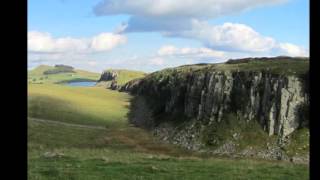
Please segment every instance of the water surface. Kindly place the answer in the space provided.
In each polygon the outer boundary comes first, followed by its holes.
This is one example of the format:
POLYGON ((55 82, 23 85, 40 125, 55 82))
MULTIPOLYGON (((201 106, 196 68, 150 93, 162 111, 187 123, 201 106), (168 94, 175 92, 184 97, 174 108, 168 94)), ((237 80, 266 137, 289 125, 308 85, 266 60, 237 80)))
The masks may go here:
POLYGON ((90 87, 95 86, 96 82, 92 81, 88 81, 84 82, 73 82, 67 83, 65 84, 71 86, 75 86, 90 87))

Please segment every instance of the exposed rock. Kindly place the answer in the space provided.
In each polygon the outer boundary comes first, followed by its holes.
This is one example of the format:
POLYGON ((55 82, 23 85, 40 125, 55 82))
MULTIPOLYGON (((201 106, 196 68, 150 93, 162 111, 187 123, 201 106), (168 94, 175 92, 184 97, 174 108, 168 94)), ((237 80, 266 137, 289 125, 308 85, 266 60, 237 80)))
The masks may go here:
POLYGON ((300 104, 306 103, 306 95, 303 91, 301 81, 298 77, 290 76, 274 75, 269 73, 255 72, 209 72, 205 73, 192 73, 178 80, 173 76, 168 76, 165 81, 174 83, 172 84, 166 84, 153 81, 147 79, 131 82, 120 88, 123 90, 127 90, 140 95, 149 96, 155 99, 159 99, 159 108, 163 108, 164 113, 170 114, 175 112, 179 106, 182 111, 181 113, 190 119, 214 121, 221 122, 222 115, 231 112, 244 116, 248 121, 257 119, 263 128, 271 135, 277 134, 282 138, 288 135, 298 128, 300 123, 297 117, 298 108, 300 104))
MULTIPOLYGON (((300 118, 305 116, 301 110, 302 105, 306 105, 308 110, 309 97, 306 85, 308 78, 302 77, 294 74, 274 73, 271 69, 255 70, 235 70, 206 68, 190 70, 179 71, 175 69, 153 73, 142 79, 131 81, 120 88, 123 91, 128 91, 132 94, 143 98, 144 104, 144 108, 148 110, 150 117, 148 121, 140 122, 140 124, 148 123, 149 128, 153 129, 154 133, 162 139, 170 142, 174 144, 178 144, 188 149, 199 150, 205 146, 201 138, 207 126, 221 122, 227 114, 235 114, 237 118, 242 117, 246 122, 257 121, 263 130, 271 136, 277 136, 279 144, 270 147, 264 151, 248 150, 244 150, 242 155, 252 155, 260 157, 275 159, 287 159, 280 149, 280 145, 285 143, 286 137, 308 121, 308 118, 300 118)), ((219 147, 220 151, 225 151, 232 154, 235 146, 237 145, 230 142, 225 142, 219 147)), ((213 138, 212 144, 220 144, 219 139, 213 138)), ((240 136, 235 133, 232 139, 237 140, 240 136)), ((235 64, 235 61, 229 64, 235 64)))
POLYGON ((103 72, 96 86, 101 86, 110 89, 114 90, 118 90, 122 91, 120 89, 126 88, 124 85, 130 81, 144 77, 146 74, 146 73, 138 71, 129 70, 121 69, 113 69, 111 70, 107 70, 103 72))
POLYGON ((117 85, 117 81, 116 78, 118 77, 118 73, 116 71, 112 71, 106 70, 108 71, 104 71, 100 77, 100 78, 97 83, 96 86, 102 86, 102 87, 114 90, 118 90, 116 89, 121 88, 117 85))
POLYGON ((118 75, 116 72, 110 71, 106 71, 104 72, 103 72, 99 80, 98 81, 98 82, 103 81, 110 81, 115 80, 118 75))

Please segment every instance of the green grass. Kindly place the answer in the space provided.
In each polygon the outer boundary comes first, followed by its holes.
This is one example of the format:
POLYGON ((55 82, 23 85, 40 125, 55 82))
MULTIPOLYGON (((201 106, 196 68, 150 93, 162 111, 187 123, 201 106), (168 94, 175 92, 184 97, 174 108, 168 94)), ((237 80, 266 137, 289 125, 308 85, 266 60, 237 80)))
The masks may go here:
POLYGON ((40 65, 32 70, 28 71, 28 83, 38 84, 49 83, 64 83, 78 81, 96 81, 99 79, 100 75, 99 73, 95 73, 82 70, 78 70, 76 69, 75 68, 74 73, 69 72, 67 73, 62 73, 45 75, 44 72, 55 69, 53 68, 55 67, 44 65, 40 65))
POLYGON ((243 118, 238 119, 236 115, 232 114, 228 114, 223 117, 223 121, 217 123, 213 123, 207 126, 205 130, 202 134, 202 139, 205 144, 208 145, 208 148, 216 148, 222 145, 226 142, 232 141, 237 143, 236 151, 240 151, 246 148, 250 148, 251 147, 257 150, 262 149, 267 149, 267 143, 271 144, 276 142, 277 138, 274 136, 269 136, 260 126, 257 121, 253 120, 248 122, 243 118), (237 135, 237 140, 232 136, 235 134, 237 135))
POLYGON ((226 63, 206 64, 185 65, 173 68, 169 68, 149 74, 148 78, 154 78, 156 79, 160 77, 166 76, 170 76, 173 74, 179 73, 180 77, 191 72, 196 72, 219 71, 226 71, 231 72, 236 71, 251 72, 255 72, 268 71, 274 74, 289 75, 294 75, 299 76, 305 74, 309 71, 309 58, 273 58, 266 60, 259 60, 257 59, 246 62, 230 64, 226 63))
POLYGON ((105 71, 109 71, 116 72, 118 75, 116 79, 118 85, 123 85, 131 80, 144 77, 147 74, 141 71, 128 70, 122 69, 108 69, 105 71))
POLYGON ((169 145, 163 144, 151 138, 147 133, 135 128, 131 129, 103 130, 96 130, 41 123, 28 121, 28 175, 29 179, 191 179, 299 179, 308 179, 308 167, 304 165, 297 165, 280 162, 273 162, 243 159, 232 159, 208 157, 204 158, 194 155, 182 152, 178 149, 169 145), (60 154, 60 156, 46 157, 47 152, 60 154))
POLYGON ((128 108, 130 97, 128 94, 118 92, 104 89, 97 87, 75 87, 51 84, 29 84, 28 89, 28 115, 32 117, 57 120, 59 121, 94 125, 123 126, 127 125, 126 118, 126 113, 128 112, 128 108))
POLYGON ((285 151, 291 156, 298 155, 305 155, 309 154, 310 150, 309 143, 309 138, 310 136, 309 129, 305 128, 301 128, 303 129, 299 129, 291 134, 290 136, 290 140, 289 144, 285 147, 285 151))
POLYGON ((127 122, 128 105, 131 98, 128 94, 96 87, 73 87, 48 83, 44 84, 28 84, 28 116, 70 123, 88 125, 99 125, 106 129, 92 129, 81 127, 75 127, 47 122, 39 122, 28 118, 28 179, 74 179, 78 180, 97 179, 203 179, 308 179, 309 174, 307 166, 274 161, 265 161, 261 160, 216 158, 205 154, 190 152, 160 141, 155 138, 148 132, 142 129, 130 126, 127 122))
POLYGON ((236 70, 247 71, 251 71, 255 72, 264 71, 269 71, 274 74, 295 75, 299 75, 307 73, 309 69, 309 59, 288 59, 284 58, 286 59, 281 59, 259 60, 254 60, 247 62, 249 63, 229 64, 219 64, 215 66, 208 68, 210 69, 221 70, 238 71, 236 70))

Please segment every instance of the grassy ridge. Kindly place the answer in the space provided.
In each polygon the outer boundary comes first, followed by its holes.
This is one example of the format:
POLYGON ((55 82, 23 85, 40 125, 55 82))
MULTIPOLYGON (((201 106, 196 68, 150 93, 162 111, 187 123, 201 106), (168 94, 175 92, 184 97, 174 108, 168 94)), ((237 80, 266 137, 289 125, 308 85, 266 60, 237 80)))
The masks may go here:
POLYGON ((197 71, 232 71, 249 71, 254 72, 269 71, 274 74, 293 75, 298 75, 306 74, 309 70, 309 58, 280 58, 274 57, 276 58, 262 58, 237 60, 231 61, 233 63, 227 63, 229 62, 224 63, 208 64, 202 64, 186 65, 173 68, 169 68, 159 71, 150 74, 150 77, 159 76, 171 75, 173 73, 187 73, 197 71))
POLYGON ((45 83, 61 83, 77 81, 96 81, 99 79, 100 75, 99 73, 95 73, 82 70, 79 70, 75 69, 73 74, 72 72, 53 74, 49 74, 45 75, 44 72, 55 69, 55 67, 45 65, 41 65, 32 70, 28 71, 28 82, 31 83, 38 83, 36 84, 45 83))
POLYGON ((108 69, 105 71, 115 72, 119 75, 116 78, 117 84, 121 86, 122 85, 123 85, 128 82, 134 79, 141 78, 145 76, 147 74, 141 71, 128 70, 122 69, 108 69))

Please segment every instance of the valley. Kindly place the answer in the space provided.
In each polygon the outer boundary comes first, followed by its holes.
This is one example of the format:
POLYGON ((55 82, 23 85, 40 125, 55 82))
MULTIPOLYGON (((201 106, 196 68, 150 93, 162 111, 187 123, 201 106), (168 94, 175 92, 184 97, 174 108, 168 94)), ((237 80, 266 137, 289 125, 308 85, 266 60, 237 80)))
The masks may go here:
MULTIPOLYGON (((117 87, 118 91, 105 86, 108 82, 99 86, 86 87, 65 85, 66 82, 85 81, 98 81, 101 74, 78 70, 71 72, 52 71, 60 73, 54 74, 43 74, 49 69, 54 69, 54 67, 46 66, 41 66, 29 71, 28 78, 28 179, 35 179, 129 179, 200 179, 232 179, 236 178, 243 179, 309 179, 309 165, 301 163, 293 163, 288 161, 270 160, 253 157, 233 157, 221 155, 214 155, 208 152, 189 149, 169 141, 165 141, 159 136, 155 135, 152 128, 145 128, 136 124, 131 119, 137 109, 133 107, 136 97, 133 85, 136 78, 141 79, 147 78, 156 85, 161 78, 168 76, 175 77, 163 70, 161 76, 144 74, 125 71, 125 76, 121 76, 121 72, 117 74, 121 86, 117 87)), ((265 137, 248 130, 247 137, 261 140, 265 137)), ((158 122, 162 122, 163 118, 168 117, 167 121, 176 120, 169 113, 164 116, 158 116, 158 122)), ((291 149, 295 150, 296 146, 300 146, 307 140, 303 139, 292 145, 291 149)), ((229 136, 228 129, 220 129, 219 133, 229 136)), ((235 128, 227 124, 220 128, 235 128)), ((250 146, 262 143, 253 141, 250 146)), ((299 153, 306 153, 305 149, 299 153)), ((142 114, 146 111, 138 111, 142 114)), ((262 129, 259 133, 265 133, 262 129)), ((148 89, 148 86, 141 86, 148 89)), ((242 134, 244 129, 240 129, 242 134)))

